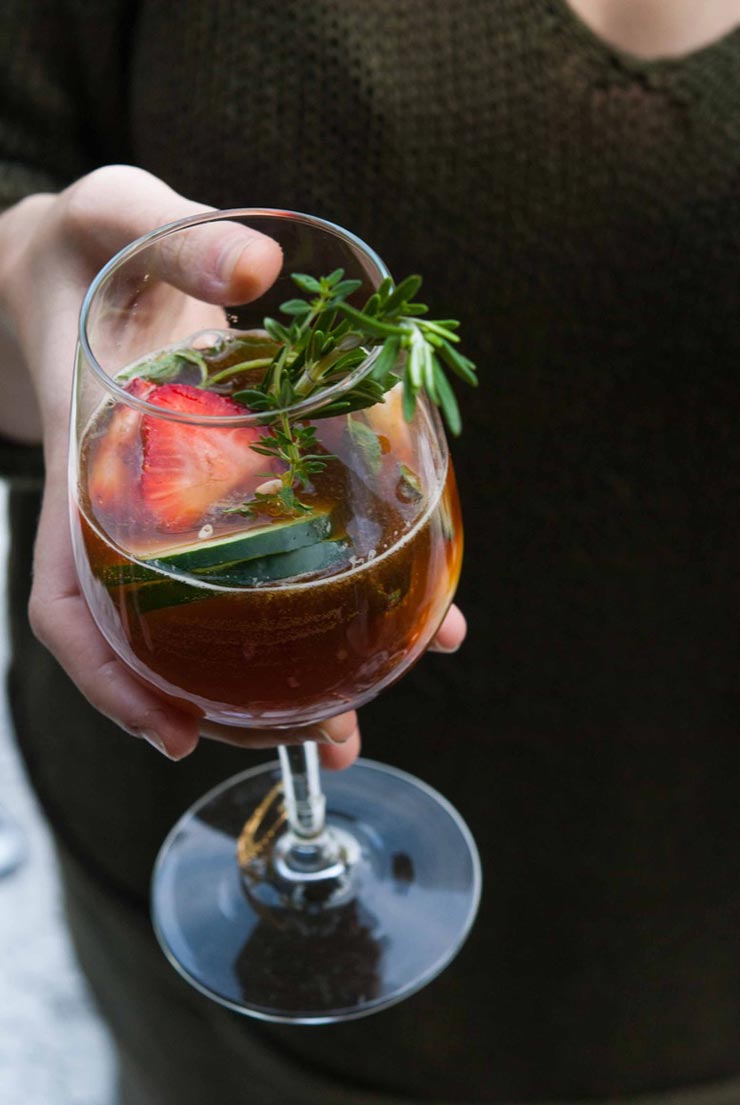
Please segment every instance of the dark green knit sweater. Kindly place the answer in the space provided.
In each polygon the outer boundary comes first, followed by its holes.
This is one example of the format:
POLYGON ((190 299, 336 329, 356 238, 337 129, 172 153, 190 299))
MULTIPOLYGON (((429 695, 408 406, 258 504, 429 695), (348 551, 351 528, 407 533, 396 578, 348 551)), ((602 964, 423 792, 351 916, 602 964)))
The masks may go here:
MULTIPOLYGON (((486 888, 479 923, 463 954, 438 982, 404 1005, 370 1020, 311 1032, 245 1027, 358 1084, 430 1101, 500 1102, 616 1095, 720 1079, 740 1072, 740 541, 740 34, 682 60, 643 64, 606 48, 557 0, 181 0, 4 0, 0 15, 0 202, 65 183, 100 163, 126 160, 153 171, 187 196, 219 206, 285 206, 329 217, 364 236, 398 274, 421 270, 434 310, 461 316, 483 381, 478 393, 462 396, 466 433, 453 450, 466 513, 467 557, 459 600, 470 620, 470 638, 457 658, 432 657, 364 714, 366 753, 409 769, 443 790, 468 818, 484 857, 486 888)), ((208 743, 183 765, 165 764, 93 714, 30 635, 23 618, 36 501, 20 490, 13 498, 14 712, 32 777, 66 848, 104 887, 144 909, 150 865, 167 828, 190 800, 252 758, 208 743)), ((7 465, 27 466, 33 459, 8 449, 7 465)))

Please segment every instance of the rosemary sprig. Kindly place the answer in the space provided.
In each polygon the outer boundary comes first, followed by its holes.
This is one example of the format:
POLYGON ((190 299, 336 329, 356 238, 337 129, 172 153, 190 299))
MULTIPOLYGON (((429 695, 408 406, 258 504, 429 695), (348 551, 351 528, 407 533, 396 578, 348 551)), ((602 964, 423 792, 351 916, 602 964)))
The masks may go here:
MULTIPOLYGON (((182 348, 167 351, 133 367, 119 378, 126 380, 136 375, 159 384, 181 379, 184 368, 197 375, 196 386, 207 388, 224 384, 244 373, 264 370, 259 381, 231 394, 231 398, 263 416, 267 430, 254 451, 279 462, 283 474, 265 476, 280 488, 256 493, 250 501, 229 510, 246 514, 296 515, 307 510, 296 493, 309 488, 312 476, 324 469, 331 456, 320 452, 314 426, 285 412, 346 378, 376 350, 372 372, 310 414, 311 421, 361 410, 381 402, 385 393, 402 381, 404 417, 410 422, 422 390, 440 409, 453 436, 462 430, 459 407, 447 375, 448 371, 474 387, 477 383, 475 365, 458 351, 457 320, 429 320, 427 305, 415 300, 423 279, 411 275, 397 285, 388 277, 360 309, 347 301, 361 287, 361 280, 345 279, 344 270, 338 269, 321 278, 298 272, 290 277, 303 296, 287 300, 279 307, 286 321, 266 317, 262 339, 251 333, 241 360, 215 372, 211 371, 205 356, 214 351, 182 348)), ((366 437, 358 436, 358 445, 372 459, 366 437)), ((361 423, 353 423, 357 435, 362 435, 361 423)))
POLYGON ((240 508, 246 512, 280 508, 290 512, 305 509, 295 495, 295 487, 308 488, 311 475, 323 469, 331 456, 316 453, 315 429, 287 416, 285 409, 313 396, 341 380, 366 359, 372 349, 381 349, 369 375, 310 415, 312 420, 360 410, 383 401, 383 394, 403 380, 403 413, 408 422, 412 419, 419 394, 424 391, 441 411, 453 436, 461 432, 460 411, 447 375, 447 370, 474 387, 477 383, 475 365, 458 351, 457 320, 428 320, 428 306, 415 300, 422 283, 421 276, 410 276, 397 285, 388 277, 360 309, 347 302, 362 282, 345 278, 340 268, 327 276, 318 278, 305 274, 292 274, 292 280, 306 297, 287 300, 279 310, 290 319, 287 324, 271 318, 264 319, 264 330, 279 346, 259 386, 238 391, 231 397, 256 411, 275 412, 275 422, 256 450, 285 463, 281 490, 270 496, 259 496, 240 508))

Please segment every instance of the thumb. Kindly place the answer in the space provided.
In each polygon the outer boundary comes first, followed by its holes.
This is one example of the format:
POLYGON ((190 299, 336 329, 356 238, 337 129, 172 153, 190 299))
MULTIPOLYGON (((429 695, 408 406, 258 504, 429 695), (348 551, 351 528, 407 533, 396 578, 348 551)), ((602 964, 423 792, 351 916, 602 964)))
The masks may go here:
MULTIPOLYGON (((155 176, 133 166, 113 165, 94 171, 71 186, 60 196, 63 232, 69 244, 77 251, 82 250, 90 268, 100 268, 115 254, 135 240, 175 221, 210 212, 215 209, 184 198, 155 176)), ((272 285, 282 268, 282 250, 274 239, 236 221, 220 220, 186 230, 173 237, 165 237, 152 249, 147 250, 147 271, 204 302, 221 305, 245 303, 257 298, 272 285)))

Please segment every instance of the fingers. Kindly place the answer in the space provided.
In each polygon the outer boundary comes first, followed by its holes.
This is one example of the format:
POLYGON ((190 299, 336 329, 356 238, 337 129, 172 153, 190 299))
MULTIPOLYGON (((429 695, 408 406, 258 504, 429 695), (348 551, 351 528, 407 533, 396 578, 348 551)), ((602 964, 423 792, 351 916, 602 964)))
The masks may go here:
POLYGON ((198 743, 198 720, 164 700, 137 680, 116 656, 95 625, 79 587, 73 559, 65 495, 47 491, 40 519, 34 561, 34 582, 29 609, 29 618, 35 634, 51 652, 91 704, 103 714, 130 733, 143 738, 173 759, 179 759, 191 752, 198 743))
POLYGON ((94 265, 99 265, 133 240, 173 221, 208 212, 211 208, 182 197, 153 174, 131 166, 109 165, 96 170, 79 179, 60 194, 58 206, 62 230, 77 248, 85 251, 94 265))
MULTIPOLYGON (((27 395, 29 429, 22 428, 26 437, 38 438, 40 412, 47 452, 54 448, 53 463, 59 462, 66 445, 67 413, 79 309, 86 289, 97 270, 120 249, 163 224, 213 210, 182 197, 150 173, 129 166, 108 166, 85 176, 57 196, 36 196, 15 205, 0 217, 0 305, 17 348, 18 371, 34 382, 33 394, 27 395), (31 309, 42 299, 44 304, 44 326, 38 326, 38 311, 31 309)), ((255 299, 274 283, 282 267, 282 251, 272 238, 234 222, 221 221, 163 240, 154 257, 154 268, 141 266, 140 278, 152 272, 196 299, 223 307, 255 299)), ((133 295, 142 290, 133 267, 128 271, 133 295)), ((148 301, 156 298, 150 292, 166 286, 156 280, 147 283, 148 301)), ((0 420, 7 433, 10 415, 0 420)))
POLYGON ((301 743, 315 740, 319 745, 322 766, 330 770, 340 770, 350 765, 359 755, 360 739, 356 712, 351 711, 327 720, 318 725, 283 730, 267 729, 247 729, 204 721, 200 723, 200 735, 238 747, 260 749, 275 747, 281 744, 301 743))
MULTIPOLYGON (((60 197, 63 234, 74 248, 84 250, 94 271, 126 245, 157 228, 175 221, 214 210, 182 197, 153 175, 130 166, 107 166, 90 174, 74 184, 60 197)), ((208 303, 224 305, 248 302, 260 296, 276 279, 282 266, 282 251, 274 240, 239 223, 224 221, 200 226, 163 240, 147 252, 146 270, 189 294, 208 303)))
POLYGON ((34 562, 34 583, 29 609, 31 625, 38 638, 49 649, 91 704, 127 732, 143 738, 172 759, 181 759, 195 749, 200 734, 242 747, 262 748, 302 740, 316 740, 321 744, 323 766, 335 770, 349 765, 360 752, 356 713, 348 712, 311 727, 290 731, 240 729, 202 721, 167 701, 132 675, 108 644, 94 623, 77 579, 67 516, 66 497, 60 490, 60 479, 50 476, 39 523, 34 562))
POLYGON ((458 606, 452 605, 449 610, 433 641, 429 647, 431 651, 442 653, 454 653, 459 649, 465 638, 467 631, 467 621, 458 606))
POLYGON ((46 494, 39 526, 34 568, 34 585, 28 614, 37 637, 49 649, 91 704, 130 734, 143 738, 171 759, 179 760, 193 751, 202 735, 244 748, 264 748, 302 740, 319 741, 323 766, 336 771, 350 765, 359 754, 359 733, 355 711, 339 715, 316 726, 287 731, 242 729, 205 722, 181 710, 136 679, 113 651, 95 625, 77 580, 63 497, 46 494))
POLYGON ((356 712, 348 712, 311 727, 287 731, 241 729, 202 721, 166 700, 133 676, 107 643, 94 622, 78 582, 68 524, 65 495, 59 493, 59 480, 52 477, 47 486, 38 532, 34 562, 34 583, 29 610, 31 625, 38 638, 48 648, 91 704, 100 712, 128 732, 147 741, 171 759, 179 760, 194 750, 200 734, 244 748, 263 748, 303 740, 316 740, 320 745, 322 762, 325 768, 338 770, 351 764, 360 752, 356 712))
POLYGON ((205 722, 177 708, 138 681, 115 654, 96 627, 78 585, 68 539, 64 548, 52 535, 62 536, 66 530, 58 528, 58 514, 53 501, 42 513, 37 547, 34 590, 29 610, 32 627, 41 641, 56 657, 63 668, 94 707, 132 735, 146 740, 159 751, 175 761, 194 751, 200 735, 245 748, 265 748, 303 740, 319 741, 323 767, 338 771, 351 764, 359 753, 359 734, 356 714, 351 712, 332 718, 318 726, 286 731, 242 729, 205 722), (52 574, 46 570, 51 559, 58 567, 52 574))
POLYGON ((146 268, 166 283, 176 287, 198 300, 209 304, 228 305, 243 304, 259 298, 276 280, 282 267, 282 252, 276 241, 253 229, 232 221, 226 220, 184 229, 172 238, 164 238, 146 253, 146 268))
POLYGON ((331 734, 331 743, 322 742, 319 746, 319 751, 322 767, 328 770, 342 770, 350 766, 356 759, 360 753, 361 739, 355 711, 333 718, 323 724, 322 728, 331 734))
POLYGON ((61 592, 51 597, 41 593, 29 609, 32 627, 43 644, 54 654, 61 665, 88 700, 97 710, 134 736, 143 738, 171 759, 181 759, 194 749, 198 741, 197 719, 171 706, 135 679, 106 643, 92 622, 84 598, 79 594, 61 592))

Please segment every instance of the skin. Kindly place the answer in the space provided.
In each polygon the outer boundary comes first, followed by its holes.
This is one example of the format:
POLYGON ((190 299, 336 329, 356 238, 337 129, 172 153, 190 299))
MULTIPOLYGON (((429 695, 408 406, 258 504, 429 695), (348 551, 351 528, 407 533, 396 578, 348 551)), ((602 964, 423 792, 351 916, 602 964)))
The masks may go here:
POLYGON ((701 49, 732 31, 740 22, 740 0, 619 0, 566 0, 574 11, 604 41, 641 59, 680 57, 701 49))
MULTIPOLYGON (((33 632, 54 656, 91 704, 129 733, 146 740, 175 761, 191 753, 202 736, 244 747, 263 748, 281 743, 275 732, 240 729, 198 720, 135 679, 96 629, 78 584, 69 533, 66 477, 70 391, 79 311, 87 287, 98 269, 120 248, 156 227, 209 209, 180 196, 155 177, 138 168, 111 165, 89 174, 58 195, 33 195, 0 215, 0 390, 6 400, 0 407, 0 433, 14 441, 43 444, 47 475, 34 558, 29 617, 33 632)), ((173 253, 167 261, 167 278, 185 291, 214 304, 242 303, 259 296, 273 281, 281 265, 281 252, 273 240, 242 227, 216 227, 196 267, 187 257, 173 253)), ((359 753, 360 737, 356 712, 351 711, 302 731, 302 739, 319 740, 323 766, 337 770, 350 765, 359 753)), ((466 626, 462 612, 452 606, 431 648, 441 652, 454 652, 464 640, 466 626)))

